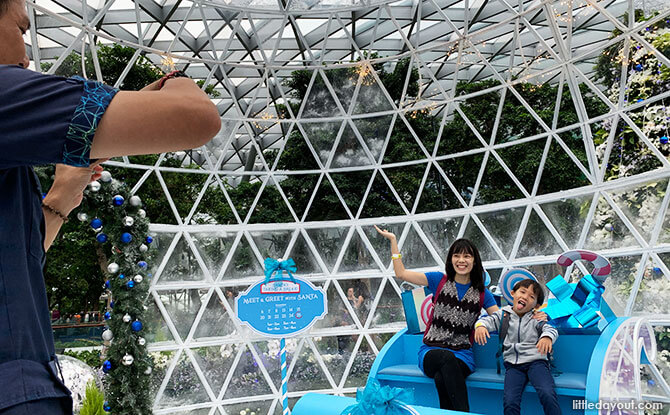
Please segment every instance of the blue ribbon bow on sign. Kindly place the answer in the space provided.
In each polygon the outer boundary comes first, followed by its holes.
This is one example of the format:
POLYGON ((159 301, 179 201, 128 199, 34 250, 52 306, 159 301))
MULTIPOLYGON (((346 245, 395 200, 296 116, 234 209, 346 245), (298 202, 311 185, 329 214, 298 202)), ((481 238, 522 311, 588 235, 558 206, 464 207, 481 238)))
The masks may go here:
POLYGON ((357 403, 346 408, 340 415, 418 415, 417 411, 405 402, 413 402, 413 390, 398 388, 387 386, 382 386, 374 379, 366 384, 365 390, 357 390, 357 403))
POLYGON ((264 262, 265 269, 264 273, 266 278, 265 279, 265 284, 273 280, 279 280, 283 279, 283 271, 286 271, 289 276, 290 280, 295 283, 295 280, 292 273, 297 271, 296 264, 292 258, 280 262, 272 258, 266 258, 264 262), (277 277, 273 278, 273 276, 277 271, 280 274, 277 277))

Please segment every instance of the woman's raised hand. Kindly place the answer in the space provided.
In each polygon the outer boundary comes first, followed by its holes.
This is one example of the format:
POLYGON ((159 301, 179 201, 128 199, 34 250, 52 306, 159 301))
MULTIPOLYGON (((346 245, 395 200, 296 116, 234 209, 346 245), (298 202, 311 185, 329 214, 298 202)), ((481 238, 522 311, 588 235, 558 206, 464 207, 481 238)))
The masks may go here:
POLYGON ((382 235, 384 237, 390 240, 392 240, 396 238, 395 234, 385 229, 383 230, 378 227, 375 224, 374 226, 378 233, 382 235))

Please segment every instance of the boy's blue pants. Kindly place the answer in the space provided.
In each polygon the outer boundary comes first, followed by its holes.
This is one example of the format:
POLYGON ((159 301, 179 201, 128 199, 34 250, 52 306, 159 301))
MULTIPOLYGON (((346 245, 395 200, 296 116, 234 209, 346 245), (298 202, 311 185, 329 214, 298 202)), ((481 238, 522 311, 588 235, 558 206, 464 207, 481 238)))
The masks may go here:
POLYGON ((540 401, 543 407, 545 415, 560 415, 561 413, 553 379, 548 361, 544 360, 537 360, 532 362, 516 365, 505 362, 504 364, 506 369, 504 384, 504 396, 503 401, 504 411, 504 415, 520 415, 522 393, 529 380, 537 392, 540 401))

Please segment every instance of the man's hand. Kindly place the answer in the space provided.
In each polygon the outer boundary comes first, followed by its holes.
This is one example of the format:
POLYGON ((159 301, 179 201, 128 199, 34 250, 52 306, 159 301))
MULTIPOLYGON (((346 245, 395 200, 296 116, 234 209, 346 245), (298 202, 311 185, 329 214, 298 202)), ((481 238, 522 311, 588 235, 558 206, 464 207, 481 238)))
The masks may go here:
POLYGON ((548 317, 546 313, 541 311, 535 311, 532 316, 532 318, 538 321, 544 322, 548 321, 548 317))
POLYGON ((107 159, 99 160, 87 167, 73 167, 60 164, 56 165, 55 178, 52 186, 44 200, 44 203, 59 211, 66 216, 75 208, 80 204, 83 199, 83 191, 90 182, 99 179, 103 168, 99 165, 107 159))
POLYGON ((552 350, 552 340, 548 337, 545 336, 540 338, 536 345, 538 351, 542 354, 547 354, 551 352, 552 350))
POLYGON ((487 338, 490 338, 490 335, 486 327, 482 326, 480 326, 475 329, 475 333, 474 338, 477 343, 481 345, 485 345, 487 342, 487 338))

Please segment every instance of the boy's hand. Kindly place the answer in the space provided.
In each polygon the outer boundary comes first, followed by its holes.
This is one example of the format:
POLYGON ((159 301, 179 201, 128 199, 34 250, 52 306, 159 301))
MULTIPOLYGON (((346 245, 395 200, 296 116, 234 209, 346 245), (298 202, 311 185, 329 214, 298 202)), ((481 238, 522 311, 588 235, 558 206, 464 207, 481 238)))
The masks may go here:
POLYGON ((490 335, 486 327, 482 326, 480 326, 475 329, 475 334, 474 338, 477 343, 481 345, 485 345, 487 342, 487 338, 490 338, 490 335))
POLYGON ((550 338, 545 336, 545 337, 540 338, 536 345, 538 351, 542 354, 547 354, 551 352, 552 350, 552 341, 550 338))

